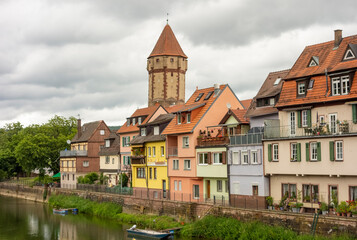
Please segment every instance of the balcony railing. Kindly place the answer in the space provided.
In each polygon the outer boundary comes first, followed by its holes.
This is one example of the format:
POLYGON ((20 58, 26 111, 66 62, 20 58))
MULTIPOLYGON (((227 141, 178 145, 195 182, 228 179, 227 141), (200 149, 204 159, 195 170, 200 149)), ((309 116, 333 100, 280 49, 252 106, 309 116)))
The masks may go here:
POLYGON ((168 147, 168 156, 178 156, 178 148, 176 147, 168 147))
POLYGON ((143 155, 133 155, 135 156, 131 156, 131 163, 134 164, 145 164, 146 162, 146 157, 143 155))
POLYGON ((233 136, 230 137, 230 144, 233 145, 242 145, 255 144, 259 144, 262 142, 263 134, 264 133, 247 133, 249 134, 245 134, 233 136))
POLYGON ((211 137, 203 136, 205 137, 199 136, 197 139, 197 146, 216 146, 229 144, 229 137, 211 137))
POLYGON ((338 121, 334 122, 320 123, 315 123, 310 126, 312 127, 308 127, 288 126, 265 126, 264 139, 290 138, 301 137, 312 137, 321 136, 348 135, 357 133, 357 124, 353 123, 353 121, 338 121))
POLYGON ((85 150, 63 150, 65 151, 60 151, 60 157, 66 157, 81 156, 87 156, 87 151, 85 150))

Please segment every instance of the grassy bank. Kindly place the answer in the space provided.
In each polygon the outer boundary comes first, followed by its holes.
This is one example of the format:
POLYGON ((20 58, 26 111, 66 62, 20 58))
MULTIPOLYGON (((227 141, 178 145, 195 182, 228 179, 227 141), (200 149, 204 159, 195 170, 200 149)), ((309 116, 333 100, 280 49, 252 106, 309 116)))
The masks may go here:
POLYGON ((315 237, 308 235, 300 235, 286 228, 277 226, 269 226, 259 222, 241 222, 235 219, 229 218, 208 216, 202 219, 184 227, 181 231, 181 235, 186 238, 195 237, 193 238, 216 239, 241 239, 248 240, 252 239, 291 240, 299 239, 298 240, 321 240, 334 239, 343 240, 356 239, 348 236, 332 237, 328 238, 319 236, 315 237))
POLYGON ((141 228, 147 228, 159 230, 176 227, 181 225, 173 218, 166 216, 144 215, 134 214, 130 214, 122 213, 122 206, 112 203, 99 203, 76 196, 52 195, 49 199, 49 203, 51 207, 56 208, 77 208, 80 213, 84 213, 90 215, 118 220, 118 221, 131 224, 135 224, 141 228))

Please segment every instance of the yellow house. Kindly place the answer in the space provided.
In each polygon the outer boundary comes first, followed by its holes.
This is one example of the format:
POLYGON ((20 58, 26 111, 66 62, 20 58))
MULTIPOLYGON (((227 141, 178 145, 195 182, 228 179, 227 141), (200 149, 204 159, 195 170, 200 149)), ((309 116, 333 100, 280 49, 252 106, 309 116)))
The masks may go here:
POLYGON ((167 197, 167 192, 169 188, 167 170, 166 145, 166 137, 160 134, 163 130, 172 119, 174 115, 168 114, 161 114, 158 118, 151 122, 140 126, 140 135, 138 136, 130 142, 131 146, 132 172, 132 184, 134 191, 134 195, 143 196, 147 196, 151 198, 157 198, 159 199, 167 197))

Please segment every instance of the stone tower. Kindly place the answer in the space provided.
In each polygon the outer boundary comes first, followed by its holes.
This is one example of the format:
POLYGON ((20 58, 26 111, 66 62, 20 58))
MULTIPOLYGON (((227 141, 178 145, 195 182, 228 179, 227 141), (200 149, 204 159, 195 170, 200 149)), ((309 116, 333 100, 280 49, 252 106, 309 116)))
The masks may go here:
POLYGON ((152 106, 156 103, 159 103, 165 107, 172 105, 179 105, 185 103, 185 75, 187 68, 187 57, 181 48, 170 26, 167 24, 163 30, 156 44, 147 61, 147 68, 149 75, 149 83, 148 106, 152 106))

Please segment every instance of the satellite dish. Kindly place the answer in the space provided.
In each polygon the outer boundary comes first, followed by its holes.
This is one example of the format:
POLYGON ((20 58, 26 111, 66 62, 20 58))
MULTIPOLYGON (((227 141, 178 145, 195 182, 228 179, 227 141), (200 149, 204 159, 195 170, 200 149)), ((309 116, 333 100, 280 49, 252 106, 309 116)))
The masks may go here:
POLYGON ((67 140, 67 142, 66 140, 67 144, 71 144, 71 140, 67 140))
POLYGON ((231 104, 229 103, 226 104, 226 105, 229 110, 231 108, 231 104))

